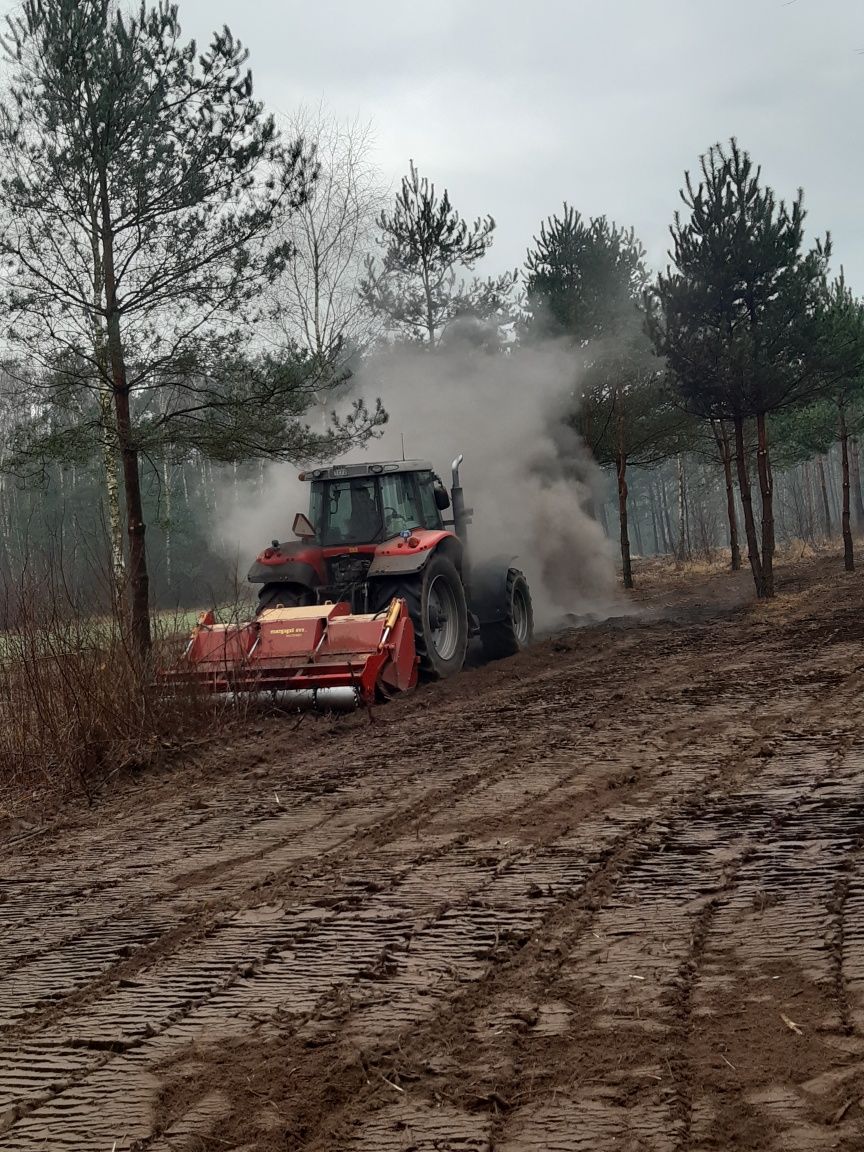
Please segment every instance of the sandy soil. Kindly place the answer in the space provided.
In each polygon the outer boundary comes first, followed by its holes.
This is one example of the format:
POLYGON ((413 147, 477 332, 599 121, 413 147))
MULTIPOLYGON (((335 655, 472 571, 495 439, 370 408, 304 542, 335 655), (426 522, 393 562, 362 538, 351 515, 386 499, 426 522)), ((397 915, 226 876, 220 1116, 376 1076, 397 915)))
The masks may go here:
POLYGON ((196 763, 119 788, 93 808, 15 836, 0 851, 0 1148, 12 1150, 307 1150, 555 1152, 860 1149, 864 1144, 864 609, 861 576, 845 577, 832 559, 783 568, 780 600, 754 608, 746 575, 648 581, 641 614, 553 637, 521 658, 473 671, 367 716, 256 721, 244 743, 201 754, 196 763))

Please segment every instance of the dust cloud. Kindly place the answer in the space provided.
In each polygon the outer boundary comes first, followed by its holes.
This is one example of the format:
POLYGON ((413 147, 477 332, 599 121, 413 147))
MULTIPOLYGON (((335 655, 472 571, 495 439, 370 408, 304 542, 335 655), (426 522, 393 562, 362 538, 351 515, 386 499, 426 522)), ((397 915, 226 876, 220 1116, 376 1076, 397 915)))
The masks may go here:
POLYGON ((380 396, 390 418, 381 438, 371 444, 357 458, 400 459, 404 447, 405 457, 430 460, 449 489, 451 461, 464 453, 461 475, 467 505, 475 511, 468 537, 473 558, 512 557, 529 579, 538 627, 553 628, 569 615, 607 615, 614 610, 616 577, 612 550, 599 523, 589 513, 601 476, 579 436, 562 421, 565 410, 572 410, 578 371, 571 353, 556 345, 493 356, 461 340, 430 354, 422 349, 391 349, 370 360, 356 378, 356 393, 380 396))
POLYGON ((292 541, 291 529, 295 513, 308 511, 309 486, 298 478, 299 466, 286 462, 261 464, 261 473, 257 482, 237 483, 225 477, 214 494, 222 536, 215 544, 235 571, 239 582, 245 581, 247 572, 254 558, 275 539, 282 541, 292 541))
MULTIPOLYGON (((449 490, 451 461, 464 453, 461 475, 467 505, 474 510, 470 534, 471 555, 478 560, 506 556, 525 572, 530 584, 538 629, 550 630, 567 622, 569 617, 600 617, 619 613, 613 552, 600 525, 589 512, 601 477, 578 435, 563 422, 563 413, 573 406, 578 371, 571 354, 556 345, 493 356, 461 340, 430 354, 422 349, 388 349, 368 359, 353 381, 353 393, 371 399, 379 395, 391 418, 380 437, 345 457, 346 461, 402 458, 419 459, 430 460, 449 490)), ((268 501, 236 493, 226 514, 225 533, 240 569, 273 538, 289 539, 293 514, 306 508, 308 488, 298 480, 296 466, 269 465, 263 490, 272 494, 268 501)))

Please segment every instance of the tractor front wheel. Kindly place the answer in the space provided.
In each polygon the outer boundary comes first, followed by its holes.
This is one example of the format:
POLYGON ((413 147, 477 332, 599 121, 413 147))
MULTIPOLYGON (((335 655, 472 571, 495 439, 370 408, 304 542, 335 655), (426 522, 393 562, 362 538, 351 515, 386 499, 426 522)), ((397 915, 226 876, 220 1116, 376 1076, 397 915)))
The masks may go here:
POLYGON ((446 556, 434 554, 420 574, 399 580, 382 580, 376 589, 375 602, 381 611, 394 597, 406 600, 414 628, 416 649, 419 659, 421 676, 426 679, 441 679, 461 671, 464 664, 468 640, 468 619, 465 593, 461 578, 456 568, 446 556))
POLYGON ((489 660, 501 659, 518 653, 529 645, 533 638, 533 608, 527 579, 518 569, 508 569, 502 617, 495 622, 481 626, 481 640, 485 657, 489 660))
POLYGON ((314 603, 314 598, 313 594, 301 586, 286 584, 271 583, 263 585, 259 593, 257 612, 259 613, 267 609, 278 608, 291 608, 305 606, 314 603))

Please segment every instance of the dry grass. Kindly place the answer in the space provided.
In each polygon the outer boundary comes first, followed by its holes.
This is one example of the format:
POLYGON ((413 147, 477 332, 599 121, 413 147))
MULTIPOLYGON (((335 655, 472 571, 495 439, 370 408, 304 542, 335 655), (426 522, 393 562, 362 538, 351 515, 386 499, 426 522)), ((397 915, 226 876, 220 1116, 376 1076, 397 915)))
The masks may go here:
POLYGON ((220 714, 209 699, 191 689, 169 694, 156 688, 156 670, 174 660, 184 622, 159 619, 152 658, 141 662, 131 645, 121 610, 95 616, 72 603, 62 589, 40 582, 38 597, 16 589, 16 602, 6 614, 9 624, 2 636, 0 655, 0 793, 7 795, 80 792, 89 799, 108 778, 122 772, 153 766, 199 733, 212 729, 220 714))
MULTIPOLYGON (((636 590, 648 593, 652 593, 659 590, 679 590, 690 586, 695 578, 705 578, 726 572, 731 572, 731 555, 728 550, 717 549, 710 559, 696 556, 689 560, 678 563, 672 555, 665 555, 650 557, 638 557, 633 560, 633 573, 636 590)), ((742 567, 747 565, 746 556, 742 560, 742 567)))
MULTIPOLYGON (((680 563, 671 555, 633 558, 634 578, 647 585, 663 584, 670 587, 687 582, 692 577, 705 577, 731 571, 731 554, 729 548, 718 548, 708 557, 696 554, 680 563)), ((793 538, 777 545, 774 558, 775 567, 798 562, 804 559, 813 559, 837 555, 842 566, 842 541, 838 539, 813 543, 802 539, 793 538)), ((750 573, 745 540, 742 544, 742 571, 750 573)), ((861 546, 861 541, 856 541, 856 548, 861 546)))

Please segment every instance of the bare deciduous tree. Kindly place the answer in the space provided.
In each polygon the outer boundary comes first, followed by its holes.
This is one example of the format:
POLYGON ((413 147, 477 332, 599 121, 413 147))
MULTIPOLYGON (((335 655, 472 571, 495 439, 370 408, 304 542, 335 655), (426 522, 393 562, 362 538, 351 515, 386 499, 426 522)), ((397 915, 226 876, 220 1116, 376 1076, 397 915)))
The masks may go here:
POLYGON ((351 360, 368 348, 382 326, 361 300, 359 289, 367 256, 374 245, 375 222, 386 201, 386 192, 371 161, 372 125, 359 120, 342 121, 322 107, 301 110, 290 120, 289 133, 313 145, 319 173, 304 204, 286 220, 285 229, 294 251, 276 287, 275 316, 281 334, 308 357, 316 385, 316 396, 325 428, 328 423, 328 407, 349 375, 351 360))

